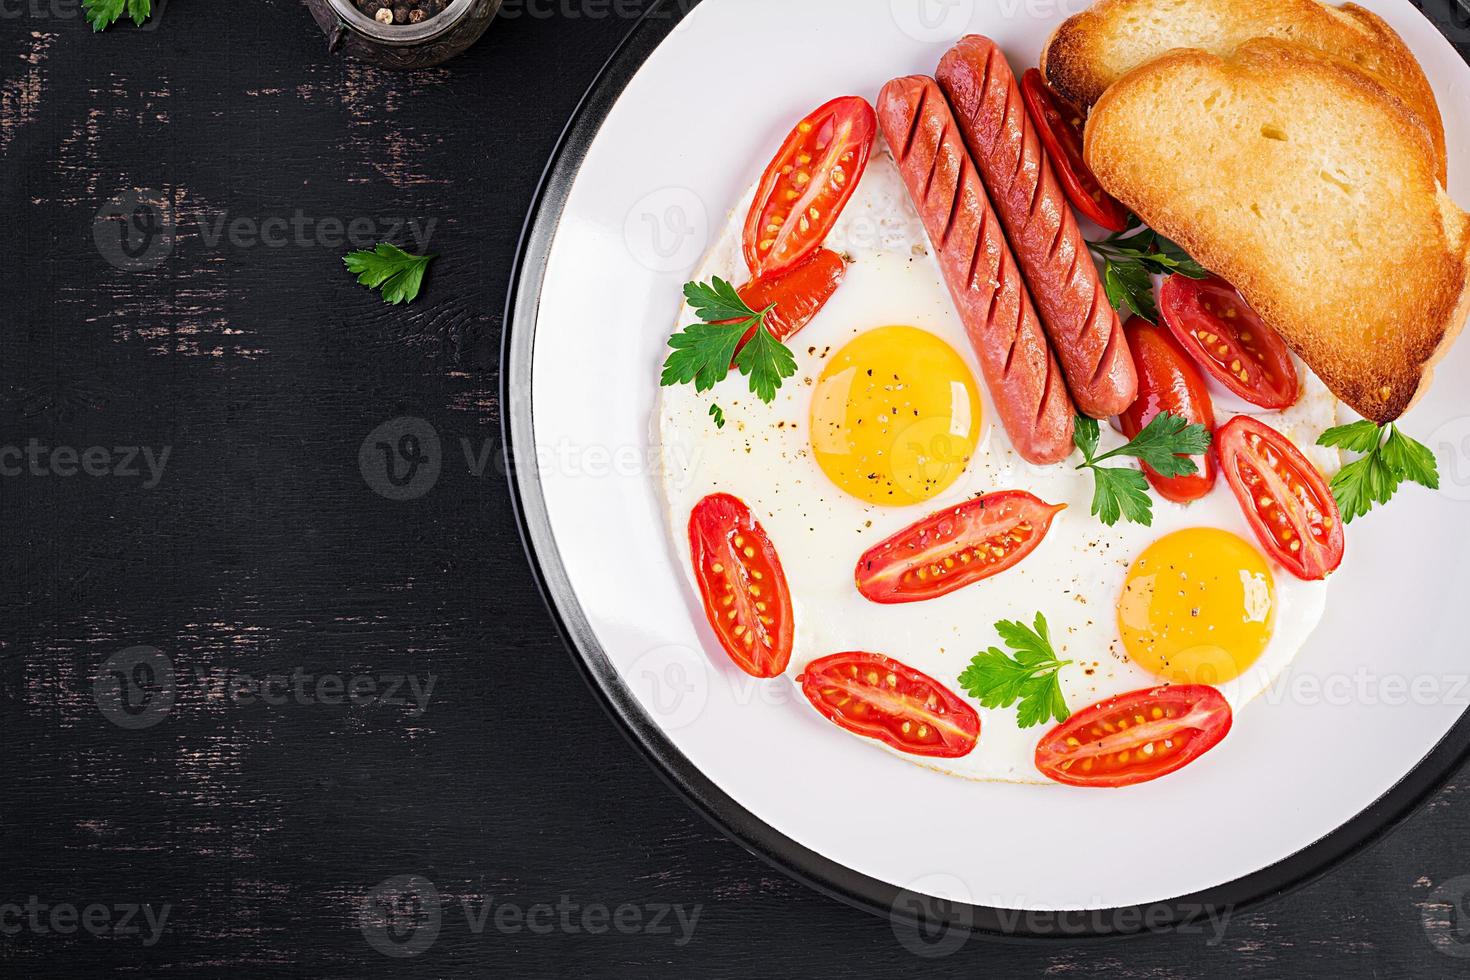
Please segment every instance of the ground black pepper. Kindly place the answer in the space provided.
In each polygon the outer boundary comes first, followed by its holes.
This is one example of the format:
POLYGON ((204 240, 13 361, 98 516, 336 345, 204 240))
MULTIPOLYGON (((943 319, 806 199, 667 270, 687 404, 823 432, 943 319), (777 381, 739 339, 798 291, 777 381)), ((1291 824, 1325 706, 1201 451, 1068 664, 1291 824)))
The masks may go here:
POLYGON ((418 24, 443 12, 448 5, 448 0, 365 0, 353 0, 356 6, 364 15, 384 24, 418 24))

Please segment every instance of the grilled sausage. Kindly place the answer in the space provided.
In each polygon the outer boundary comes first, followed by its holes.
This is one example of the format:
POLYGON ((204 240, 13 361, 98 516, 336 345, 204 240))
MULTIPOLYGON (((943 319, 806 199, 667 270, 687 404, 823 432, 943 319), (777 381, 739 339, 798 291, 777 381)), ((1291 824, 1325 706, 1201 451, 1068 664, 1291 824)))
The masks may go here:
POLYGON ((1030 463, 1058 463, 1073 451, 1074 409, 1059 367, 1052 354, 1019 269, 940 88, 931 77, 913 76, 890 81, 881 92, 878 107, 879 123, 930 238, 948 286, 976 354, 997 412, 1016 450, 1030 463))
POLYGON ((936 74, 1012 247, 1077 406, 1087 415, 1105 419, 1125 411, 1137 397, 1136 368, 1118 317, 1107 298, 1076 219, 1060 187, 1003 52, 989 38, 973 35, 963 38, 943 59, 936 74))

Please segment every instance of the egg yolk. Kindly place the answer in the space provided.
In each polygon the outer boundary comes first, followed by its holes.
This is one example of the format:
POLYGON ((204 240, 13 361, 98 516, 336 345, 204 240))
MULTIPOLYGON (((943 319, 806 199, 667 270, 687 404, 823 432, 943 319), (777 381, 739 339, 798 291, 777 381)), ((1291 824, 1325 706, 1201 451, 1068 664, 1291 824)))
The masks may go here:
POLYGON ((926 501, 945 490, 960 476, 974 453, 981 427, 981 406, 972 374, 958 352, 933 334, 910 326, 884 326, 859 335, 830 358, 816 386, 811 408, 811 442, 816 462, 835 484, 855 497, 874 504, 902 506, 926 501))
POLYGON ((1130 658, 1141 668, 1175 683, 1221 684, 1240 676, 1262 655, 1273 632, 1275 613, 1274 581, 1264 556, 1238 536, 1219 529, 1199 528, 1174 532, 1152 543, 1131 565, 1118 607, 1118 622, 1124 646, 1130 658))

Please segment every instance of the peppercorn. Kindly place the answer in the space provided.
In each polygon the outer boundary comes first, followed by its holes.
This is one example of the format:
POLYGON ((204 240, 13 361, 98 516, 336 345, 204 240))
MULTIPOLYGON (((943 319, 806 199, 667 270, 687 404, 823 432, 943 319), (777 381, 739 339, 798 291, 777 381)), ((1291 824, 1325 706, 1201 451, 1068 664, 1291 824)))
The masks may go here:
POLYGON ((444 12, 452 0, 353 0, 354 4, 361 13, 384 24, 400 25, 405 24, 420 24, 444 12))

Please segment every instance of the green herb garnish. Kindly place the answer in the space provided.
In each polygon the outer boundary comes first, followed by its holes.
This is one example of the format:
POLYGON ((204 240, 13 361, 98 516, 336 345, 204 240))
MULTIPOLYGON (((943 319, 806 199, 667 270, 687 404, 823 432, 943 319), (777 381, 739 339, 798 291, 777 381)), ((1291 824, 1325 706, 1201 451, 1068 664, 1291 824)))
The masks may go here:
POLYGON ((1131 218, 1127 229, 1100 241, 1088 243, 1091 250, 1104 260, 1103 284, 1110 303, 1125 317, 1131 312, 1156 323, 1159 317, 1151 275, 1180 274, 1193 279, 1206 279, 1210 274, 1186 253, 1178 244, 1147 228, 1141 230, 1136 218, 1131 218))
POLYGON ((373 251, 356 251, 345 256, 343 261, 349 271, 358 275, 358 282, 372 289, 380 289, 383 300, 388 304, 411 303, 419 294, 427 266, 437 255, 412 255, 391 244, 381 243, 373 251))
POLYGON ((1344 466, 1331 480, 1331 488, 1345 523, 1365 514, 1376 505, 1387 503, 1405 480, 1438 490, 1439 476, 1436 458, 1427 447, 1400 432, 1393 423, 1382 426, 1367 420, 1327 429, 1318 439, 1318 445, 1336 447, 1363 454, 1361 458, 1344 466))
POLYGON ((1062 694, 1058 677, 1060 669, 1073 661, 1059 661, 1052 647, 1045 617, 1038 612, 1033 629, 1018 621, 1001 621, 994 625, 1001 638, 1014 652, 1014 657, 995 647, 978 653, 958 678, 958 684, 985 708, 1008 708, 1019 699, 1017 726, 1023 729, 1044 723, 1053 718, 1060 722, 1070 717, 1070 711, 1062 694))
POLYGON ((126 14, 130 16, 135 26, 142 27, 151 15, 151 0, 83 0, 84 15, 96 33, 105 30, 126 14))
POLYGON ((717 429, 722 429, 725 424, 725 418, 722 408, 717 404, 712 404, 709 411, 709 415, 714 419, 717 429))
POLYGON ((684 288, 685 297, 702 322, 688 326, 670 338, 669 345, 673 350, 664 363, 661 381, 662 386, 691 383, 701 392, 711 389, 726 377, 732 365, 750 379, 750 390, 766 403, 771 403, 784 380, 796 374, 797 366, 793 353, 772 335, 765 320, 774 308, 774 303, 760 311, 751 309, 728 281, 714 277, 711 284, 688 282, 684 288), (741 347, 741 339, 753 329, 752 337, 741 347))
POLYGON ((1077 417, 1074 439, 1085 460, 1076 469, 1091 469, 1096 481, 1091 513, 1110 527, 1121 518, 1147 526, 1152 524, 1152 503, 1145 474, 1131 467, 1102 467, 1097 465, 1111 458, 1131 457, 1139 460, 1164 477, 1188 476, 1198 472, 1198 464, 1190 457, 1204 453, 1211 443, 1211 435, 1204 425, 1190 423, 1183 417, 1163 412, 1154 417, 1129 443, 1101 455, 1095 455, 1100 439, 1100 429, 1097 420, 1082 416, 1077 417))

